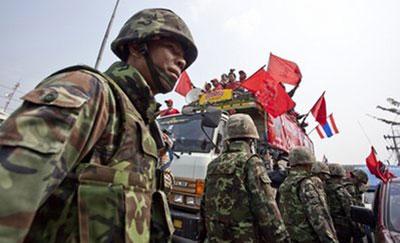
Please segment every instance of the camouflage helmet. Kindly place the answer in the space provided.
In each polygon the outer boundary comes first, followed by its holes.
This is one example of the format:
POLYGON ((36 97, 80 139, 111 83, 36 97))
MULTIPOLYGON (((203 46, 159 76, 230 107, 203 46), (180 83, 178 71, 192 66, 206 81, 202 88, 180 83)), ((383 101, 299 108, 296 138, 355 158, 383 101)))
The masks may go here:
POLYGON ((354 178, 362 183, 367 184, 368 182, 368 177, 367 173, 360 169, 356 169, 349 173, 354 177, 354 178))
POLYGON ((232 139, 235 138, 248 138, 259 139, 258 131, 257 130, 253 120, 249 115, 245 114, 237 113, 239 114, 235 114, 231 115, 227 123, 227 133, 226 140, 232 139))
POLYGON ((334 163, 333 164, 329 164, 328 166, 331 174, 331 176, 344 177, 346 176, 346 172, 344 168, 340 164, 334 163))
POLYGON ((305 147, 296 147, 290 151, 288 159, 289 161, 290 166, 302 165, 307 164, 312 164, 315 162, 315 158, 313 154, 310 151, 310 150, 305 147))
POLYGON ((159 8, 152 9, 145 9, 135 14, 125 23, 116 39, 112 42, 111 47, 112 51, 122 60, 125 61, 128 56, 126 44, 131 43, 143 43, 152 39, 157 36, 164 37, 171 37, 177 40, 181 45, 184 51, 184 57, 186 61, 185 69, 191 65, 197 57, 197 50, 193 38, 189 29, 183 20, 171 10, 159 8))
POLYGON ((319 174, 323 173, 329 175, 330 175, 330 171, 328 165, 325 163, 321 162, 317 162, 312 165, 311 172, 314 174, 319 174))

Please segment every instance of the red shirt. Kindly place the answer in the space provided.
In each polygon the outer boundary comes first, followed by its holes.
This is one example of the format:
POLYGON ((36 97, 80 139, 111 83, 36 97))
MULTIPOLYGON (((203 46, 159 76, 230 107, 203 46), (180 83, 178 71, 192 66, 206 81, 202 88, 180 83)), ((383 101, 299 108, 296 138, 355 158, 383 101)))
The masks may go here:
POLYGON ((213 90, 223 90, 224 89, 222 85, 220 84, 219 83, 216 87, 215 86, 213 90))
POLYGON ((173 108, 169 109, 169 108, 166 109, 161 111, 160 114, 161 117, 166 116, 172 115, 174 114, 178 114, 180 113, 177 109, 173 108))

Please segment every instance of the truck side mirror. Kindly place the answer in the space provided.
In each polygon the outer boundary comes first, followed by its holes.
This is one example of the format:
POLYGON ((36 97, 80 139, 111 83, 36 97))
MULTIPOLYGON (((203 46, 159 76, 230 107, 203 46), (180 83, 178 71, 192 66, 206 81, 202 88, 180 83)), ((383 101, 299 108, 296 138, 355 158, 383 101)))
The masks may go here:
POLYGON ((214 128, 218 127, 221 117, 222 113, 221 110, 218 109, 213 107, 208 107, 206 110, 206 112, 202 114, 202 117, 201 126, 207 127, 214 128))
POLYGON ((374 214, 372 210, 364 207, 356 206, 351 206, 351 216, 352 220, 358 223, 371 226, 373 229, 375 226, 374 214))

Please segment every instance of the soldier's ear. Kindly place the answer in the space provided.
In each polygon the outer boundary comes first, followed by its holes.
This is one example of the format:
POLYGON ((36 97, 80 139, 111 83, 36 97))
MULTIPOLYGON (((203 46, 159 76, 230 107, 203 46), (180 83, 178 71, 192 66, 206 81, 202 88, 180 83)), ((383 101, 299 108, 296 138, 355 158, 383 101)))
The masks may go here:
POLYGON ((128 47, 129 55, 135 58, 140 58, 138 57, 142 56, 139 50, 139 46, 136 44, 130 44, 132 45, 128 45, 128 47))

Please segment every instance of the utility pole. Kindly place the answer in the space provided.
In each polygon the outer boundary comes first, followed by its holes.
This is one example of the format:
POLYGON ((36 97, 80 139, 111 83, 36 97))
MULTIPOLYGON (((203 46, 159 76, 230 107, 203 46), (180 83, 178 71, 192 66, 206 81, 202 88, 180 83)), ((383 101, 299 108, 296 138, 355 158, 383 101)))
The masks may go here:
POLYGON ((397 140, 398 138, 399 140, 400 136, 396 136, 394 132, 393 125, 392 128, 392 136, 388 135, 383 135, 384 139, 391 139, 393 142, 393 146, 386 146, 386 149, 389 151, 394 151, 396 155, 397 159, 397 165, 400 166, 400 147, 398 145, 397 140))
POLYGON ((117 0, 111 17, 109 22, 104 36, 102 41, 101 45, 96 61, 95 65, 95 69, 97 69, 99 65, 103 54, 104 48, 108 38, 109 33, 111 29, 112 24, 114 19, 117 8, 120 0, 117 0))
POLYGON ((17 82, 11 91, 11 93, 6 94, 7 99, 8 98, 4 107, 4 110, 3 110, 5 113, 9 105, 17 90, 20 85, 20 84, 21 83, 17 82))

